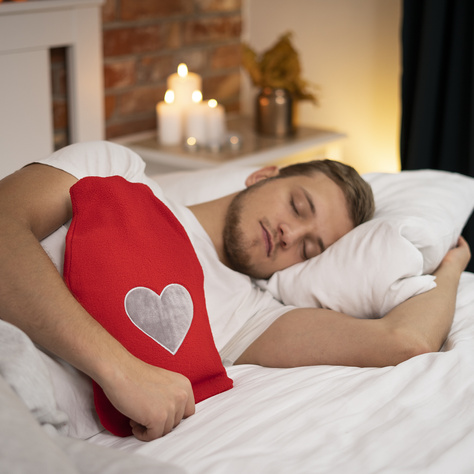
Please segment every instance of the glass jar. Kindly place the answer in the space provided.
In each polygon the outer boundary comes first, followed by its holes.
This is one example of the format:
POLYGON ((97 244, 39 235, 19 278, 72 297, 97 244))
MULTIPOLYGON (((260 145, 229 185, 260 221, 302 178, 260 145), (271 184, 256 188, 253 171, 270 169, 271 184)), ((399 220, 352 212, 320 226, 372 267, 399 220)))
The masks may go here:
POLYGON ((273 88, 267 87, 262 89, 256 98, 256 130, 258 134, 276 137, 285 137, 293 134, 295 130, 294 125, 293 99, 289 91, 282 88, 273 88))

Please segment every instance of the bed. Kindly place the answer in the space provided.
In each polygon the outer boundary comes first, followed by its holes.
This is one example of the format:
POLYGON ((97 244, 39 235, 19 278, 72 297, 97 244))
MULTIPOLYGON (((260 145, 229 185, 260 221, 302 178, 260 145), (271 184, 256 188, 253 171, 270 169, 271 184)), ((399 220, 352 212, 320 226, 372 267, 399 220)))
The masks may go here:
MULTIPOLYGON (((93 449, 94 468, 90 463, 81 472, 108 472, 97 459, 105 459, 111 472, 134 472, 143 462, 142 472, 153 472, 158 465, 165 472, 217 473, 264 472, 351 472, 473 472, 474 412, 471 407, 474 394, 474 274, 464 272, 459 288, 455 319, 447 341, 440 352, 421 355, 393 367, 373 368, 327 366, 275 369, 249 365, 225 367, 234 387, 199 403, 195 415, 183 421, 173 432, 161 439, 147 443, 128 437, 116 437, 103 428, 94 409, 91 380, 35 348, 20 331, 2 322, 2 375, 29 408, 41 423, 57 433, 63 451, 81 453, 81 464, 89 457, 88 450, 93 449), (45 380, 37 382, 42 373, 45 380)), ((288 303, 327 307, 351 313, 355 317, 377 317, 404 299, 432 288, 435 283, 430 275, 447 249, 455 242, 474 206, 474 179, 457 174, 428 170, 394 174, 374 173, 363 176, 374 189, 377 209, 373 220, 355 229, 315 259, 275 274, 270 280, 255 283, 288 303)), ((243 187, 244 179, 254 168, 223 168, 152 176, 172 199, 188 204, 212 198, 243 187)), ((5 407, 2 403, 2 417, 6 417, 5 407)))
MULTIPOLYGON (((394 367, 378 368, 330 367, 306 367, 291 369, 271 369, 254 366, 234 366, 226 368, 235 388, 198 404, 196 416, 187 419, 173 433, 160 440, 145 444, 130 438, 120 439, 103 432, 92 437, 92 442, 146 455, 173 463, 192 473, 229 472, 338 472, 470 472, 474 466, 471 444, 474 440, 474 416, 472 408, 474 381, 472 366, 474 359, 474 275, 465 272, 459 289, 456 316, 450 335, 442 351, 417 357, 394 367)), ((374 219, 346 236, 318 258, 278 273, 268 282, 257 282, 286 302, 344 310, 357 317, 375 317, 386 312, 403 299, 433 287, 433 279, 426 274, 433 271, 446 249, 453 244, 474 204, 474 180, 458 175, 426 170, 395 175, 377 173, 364 176, 372 185, 376 197, 377 209, 374 219)), ((215 197, 226 190, 242 187, 243 178, 251 169, 216 170, 193 173, 180 173, 155 177, 170 195, 187 203, 215 197), (222 187, 209 195, 210 184, 218 181, 222 187)))
MULTIPOLYGON (((459 286, 455 317, 450 334, 440 352, 421 355, 393 367, 373 368, 326 366, 274 369, 249 365, 224 367, 234 387, 197 404, 195 415, 186 419, 166 437, 145 444, 130 437, 116 437, 103 428, 94 409, 91 380, 38 348, 19 330, 0 319, 0 472, 123 473, 147 472, 209 474, 253 472, 264 473, 472 473, 474 464, 474 275, 465 271, 459 286)), ((425 170, 392 174, 375 173, 364 176, 374 188, 377 210, 374 220, 355 229, 316 259, 276 274, 271 280, 254 283, 289 304, 327 307, 348 312, 355 317, 378 317, 406 298, 431 289, 435 283, 430 275, 448 248, 455 243, 474 207, 474 179, 450 173, 425 170)), ((152 176, 170 198, 186 204, 210 199, 242 188, 245 177, 254 169, 225 167, 214 169, 152 176)), ((30 137, 30 150, 46 150, 43 137, 30 137)), ((50 1, 36 3, 50 10, 57 3, 76 5, 82 3, 50 1)), ((24 164, 7 160, 2 175, 24 164)), ((91 139, 101 138, 100 124, 90 133, 91 139)), ((102 98, 95 95, 93 110, 100 111, 102 98)), ((0 115, 6 124, 10 115, 1 110, 0 115)), ((24 155, 25 161, 43 157, 24 155)))

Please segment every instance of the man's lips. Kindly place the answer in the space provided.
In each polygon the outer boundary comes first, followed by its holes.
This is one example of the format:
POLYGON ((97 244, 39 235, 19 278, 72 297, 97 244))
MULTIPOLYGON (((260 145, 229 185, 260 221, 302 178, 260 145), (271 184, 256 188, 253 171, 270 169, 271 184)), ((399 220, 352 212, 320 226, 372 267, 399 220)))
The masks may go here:
POLYGON ((262 230, 263 238, 266 251, 267 257, 270 257, 271 254, 273 249, 273 243, 272 238, 270 233, 263 224, 261 221, 260 223, 262 230))

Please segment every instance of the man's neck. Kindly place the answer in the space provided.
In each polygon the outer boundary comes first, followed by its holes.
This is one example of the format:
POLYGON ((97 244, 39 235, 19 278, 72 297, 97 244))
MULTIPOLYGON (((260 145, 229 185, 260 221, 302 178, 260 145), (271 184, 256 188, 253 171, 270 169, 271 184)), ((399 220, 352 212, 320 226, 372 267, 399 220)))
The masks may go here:
POLYGON ((193 213, 204 229, 209 236, 214 245, 220 261, 227 265, 228 261, 224 250, 223 233, 227 211, 230 204, 235 195, 236 194, 231 194, 218 199, 191 206, 188 207, 193 213))

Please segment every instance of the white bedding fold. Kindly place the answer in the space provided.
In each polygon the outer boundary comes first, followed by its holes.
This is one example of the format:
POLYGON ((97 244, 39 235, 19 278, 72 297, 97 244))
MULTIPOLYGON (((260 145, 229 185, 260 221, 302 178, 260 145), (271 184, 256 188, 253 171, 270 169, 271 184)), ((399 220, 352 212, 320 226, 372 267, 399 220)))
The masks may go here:
POLYGON ((247 472, 270 473, 345 473, 408 472, 419 473, 474 472, 474 310, 474 275, 465 273, 460 286, 455 322, 443 352, 418 356, 395 367, 379 368, 363 368, 319 366, 283 370, 249 366, 229 367, 229 375, 234 379, 235 389, 198 404, 196 415, 186 420, 173 432, 162 439, 149 443, 141 443, 131 438, 121 439, 102 433, 93 438, 94 442, 144 454, 165 461, 171 461, 193 473, 236 473, 247 472))
POLYGON ((150 474, 158 472, 165 474, 180 474, 183 470, 171 464, 166 464, 139 456, 130 456, 118 451, 90 444, 85 441, 64 436, 68 431, 68 416, 57 407, 54 389, 48 367, 44 362, 43 356, 28 337, 18 328, 0 319, 0 474, 26 473, 95 474, 130 474, 138 472, 142 474, 150 474))

